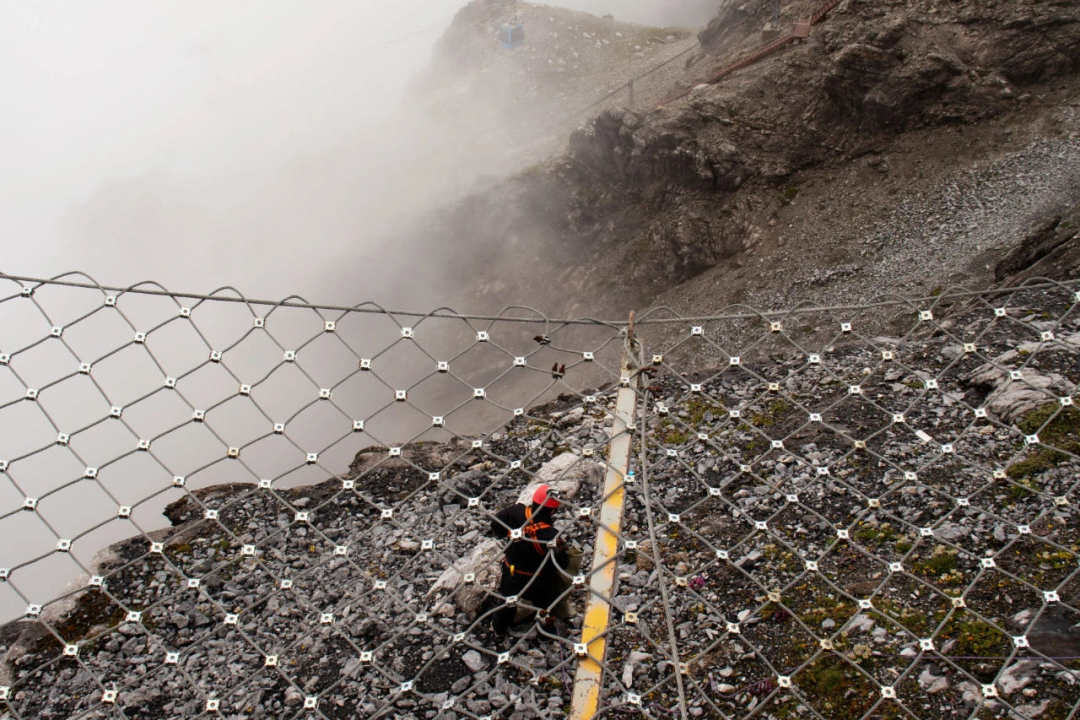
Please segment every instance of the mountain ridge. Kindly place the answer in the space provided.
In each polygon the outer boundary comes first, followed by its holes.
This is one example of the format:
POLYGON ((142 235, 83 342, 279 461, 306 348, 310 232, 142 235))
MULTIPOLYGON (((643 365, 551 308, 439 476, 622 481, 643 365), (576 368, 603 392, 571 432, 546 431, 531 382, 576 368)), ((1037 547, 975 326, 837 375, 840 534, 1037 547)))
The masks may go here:
MULTIPOLYGON (((735 283, 739 266, 763 265, 797 272, 813 264, 816 272, 849 265, 860 275, 874 265, 862 252, 865 237, 850 230, 886 215, 892 201, 938 183, 948 184, 1042 140, 1056 147, 1046 208, 1031 209, 1025 197, 1014 209, 1009 198, 994 198, 1018 229, 993 250, 1004 255, 1036 224, 1078 203, 1073 165, 1078 140, 1076 75, 1080 53, 1080 13, 1073 4, 1058 2, 960 4, 937 1, 877 3, 845 0, 806 39, 712 85, 694 86, 687 97, 654 109, 610 108, 572 134, 565 153, 530 168, 427 219, 419 236, 433 247, 453 249, 441 291, 480 307, 525 301, 573 314, 615 313, 678 296, 680 286, 709 272, 719 283, 742 286, 746 292, 694 293, 694 304, 720 306, 743 300, 803 301, 802 295, 785 293, 769 274, 735 283), (795 224, 832 229, 830 259, 818 258, 816 239, 782 231, 795 224), (817 193, 814 206, 803 207, 797 199, 806 184, 833 185, 832 194, 817 193), (876 208, 858 207, 872 197, 876 208)), ((772 3, 727 4, 717 21, 737 13, 744 31, 719 40, 705 31, 701 58, 685 72, 684 86, 726 60, 705 53, 706 46, 737 54, 759 44, 763 26, 745 21, 749 8, 772 8, 772 3)), ((983 250, 962 249, 945 258, 951 272, 971 274, 983 250)), ((810 14, 819 3, 790 2, 773 25, 810 14)), ((948 274, 940 271, 927 289, 948 281, 948 274)), ((824 288, 849 297, 841 284, 824 288)), ((913 235, 905 240, 915 247, 925 240, 913 235)), ((901 284, 880 291, 904 291, 901 284)))

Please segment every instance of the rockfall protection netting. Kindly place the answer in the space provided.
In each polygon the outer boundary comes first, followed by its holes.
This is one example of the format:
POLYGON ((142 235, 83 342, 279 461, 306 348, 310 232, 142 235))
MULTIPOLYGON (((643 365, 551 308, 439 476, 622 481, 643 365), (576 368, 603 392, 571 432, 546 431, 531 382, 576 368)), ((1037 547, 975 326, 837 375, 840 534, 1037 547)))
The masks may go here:
POLYGON ((1071 718, 1080 715, 1080 527, 1077 513, 1080 455, 1080 282, 1033 282, 1027 287, 777 313, 738 307, 699 319, 655 309, 628 323, 553 319, 524 307, 488 316, 387 311, 373 304, 340 308, 247 300, 230 290, 201 298, 147 285, 120 291, 70 276, 46 282, 7 277, 0 301, 0 613, 0 714, 4 718, 447 718, 544 717, 1071 718), (583 562, 566 573, 550 608, 535 607, 528 587, 509 599, 498 592, 501 554, 517 534, 492 532, 492 517, 542 481, 561 493, 555 525, 583 562), (579 666, 601 670, 596 708, 572 700, 579 666), (516 608, 518 624, 508 635, 494 634, 490 618, 506 606, 516 608), (610 462, 611 435, 632 438, 629 466, 610 462), (616 414, 616 392, 636 390, 629 429, 616 414), (604 627, 589 629, 596 609, 608 611, 604 627), (571 617, 547 618, 564 600, 571 617), (613 567, 613 587, 597 581, 613 567))

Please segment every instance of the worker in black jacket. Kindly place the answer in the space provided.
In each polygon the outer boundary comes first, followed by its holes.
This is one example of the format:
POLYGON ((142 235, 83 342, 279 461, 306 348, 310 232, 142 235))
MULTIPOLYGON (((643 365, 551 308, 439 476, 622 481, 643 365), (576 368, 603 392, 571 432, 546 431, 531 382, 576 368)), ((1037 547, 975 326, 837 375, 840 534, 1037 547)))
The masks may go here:
MULTIPOLYGON (((566 546, 553 525, 552 514, 560 504, 547 485, 540 485, 534 492, 530 506, 518 503, 499 511, 491 523, 490 535, 509 540, 502 562, 499 592, 503 597, 517 596, 521 601, 539 609, 547 627, 553 627, 552 615, 566 618, 568 611, 564 593, 569 586, 566 573, 571 561, 566 546)), ((506 604, 495 613, 492 624, 497 633, 505 633, 514 622, 518 608, 506 604)))

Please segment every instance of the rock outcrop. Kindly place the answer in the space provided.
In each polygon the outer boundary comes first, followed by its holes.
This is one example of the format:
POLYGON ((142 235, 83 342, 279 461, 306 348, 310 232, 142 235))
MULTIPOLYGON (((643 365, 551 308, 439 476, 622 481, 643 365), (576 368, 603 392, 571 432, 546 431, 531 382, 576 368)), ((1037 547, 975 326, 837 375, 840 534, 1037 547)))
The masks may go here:
MULTIPOLYGON (((893 207, 920 214, 923 228, 963 220, 960 207, 935 208, 933 202, 965 173, 980 173, 1009 153, 1044 153, 1052 164, 1039 208, 1021 194, 971 198, 998 213, 992 224, 1011 231, 979 248, 957 245, 936 277, 902 268, 934 287, 960 272, 991 280, 986 270, 1022 241, 1031 226, 1080 203, 1073 180, 1080 128, 1075 111, 1080 52, 1080 11, 1074 4, 1045 0, 1028 3, 878 2, 847 0, 836 7, 803 44, 794 44, 716 84, 696 86, 720 60, 700 59, 684 72, 689 95, 658 108, 608 109, 572 135, 566 154, 494 186, 425 225, 424 238, 464 251, 448 261, 452 277, 473 277, 464 293, 473 302, 494 305, 523 298, 567 312, 609 310, 611 314, 646 305, 711 270, 712 304, 742 300, 752 288, 761 296, 808 300, 842 287, 836 278, 798 290, 783 274, 759 273, 749 284, 741 266, 782 267, 796 275, 824 273, 839 265, 851 266, 856 276, 880 263, 867 249, 869 225, 893 207)), ((718 22, 728 40, 706 30, 701 43, 730 58, 759 43, 762 21, 786 28, 820 3, 780 2, 781 15, 771 18, 775 2, 728 3, 718 22)), ((911 252, 931 239, 902 225, 880 230, 900 236, 911 252)), ((880 277, 866 279, 852 294, 883 290, 880 277)), ((909 275, 892 273, 900 291, 909 275)))

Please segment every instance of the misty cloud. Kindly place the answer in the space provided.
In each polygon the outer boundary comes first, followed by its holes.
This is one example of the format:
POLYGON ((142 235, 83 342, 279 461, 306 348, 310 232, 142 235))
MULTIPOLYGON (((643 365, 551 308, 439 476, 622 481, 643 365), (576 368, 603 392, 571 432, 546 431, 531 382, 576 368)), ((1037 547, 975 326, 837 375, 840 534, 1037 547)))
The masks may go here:
MULTIPOLYGON (((511 148, 533 129, 500 127, 500 114, 482 99, 470 98, 469 111, 439 112, 439 102, 409 94, 410 82, 430 64, 433 47, 463 3, 459 0, 403 0, 396 2, 152 2, 122 0, 94 3, 1 1, 0 74, 7 101, 0 122, 5 170, 0 183, 3 272, 46 276, 79 268, 107 285, 156 280, 173 290, 204 292, 229 284, 251 296, 275 299, 297 292, 315 301, 349 304, 369 299, 422 308, 437 302, 427 282, 440 268, 422 257, 399 259, 389 239, 431 210, 517 167, 511 148)), ((46 393, 39 407, 49 407, 62 427, 75 430, 161 386, 161 370, 178 375, 186 401, 206 408, 235 393, 235 379, 205 365, 206 347, 182 322, 152 335, 145 346, 165 363, 160 367, 129 342, 133 328, 105 314, 64 334, 78 356, 56 341, 16 356, 25 379, 8 378, 7 394, 21 395, 23 382, 45 383, 70 373, 72 364, 124 347, 95 366, 97 390, 81 375, 46 393)), ((73 435, 72 446, 88 464, 103 465, 127 451, 132 431, 149 438, 190 417, 191 409, 166 392, 125 411, 126 430, 115 420, 73 435)), ((76 484, 50 496, 47 509, 59 532, 79 539, 69 556, 87 564, 98 549, 132 531, 121 522, 86 534, 85 524, 115 512, 112 502, 76 484)), ((3 526, 4 540, 18 535, 21 544, 8 544, 0 564, 17 565, 31 546, 48 557, 21 575, 20 586, 38 598, 48 598, 79 572, 69 560, 47 552, 56 538, 29 514, 18 514, 3 526)), ((36 299, 54 315, 47 319, 30 303, 3 305, 4 351, 28 347, 55 323, 65 325, 102 301, 93 291, 45 288, 36 299)), ((156 458, 178 473, 223 440, 240 445, 265 432, 266 418, 231 401, 207 416, 229 436, 215 439, 170 435, 154 445, 156 458)), ((567 0, 566 6, 632 22, 666 24, 704 21, 714 0, 652 0, 625 7, 613 0, 567 0)), ((46 495, 59 483, 83 473, 68 450, 54 447, 18 464, 22 491, 1 483, 5 506, 22 502, 20 492, 46 495)), ((141 456, 103 470, 101 479, 120 502, 134 503, 170 474, 141 456)), ((23 457, 56 432, 34 407, 23 404, 7 415, 1 458, 23 457)), ((209 304, 192 315, 213 347, 229 347, 251 327, 250 310, 241 305, 209 304)), ((406 440, 417 432, 412 419, 384 413, 368 432, 320 460, 335 470, 345 468, 360 445, 379 439, 406 440)), ((273 378, 253 393, 276 418, 306 399, 305 380, 273 378)), ((119 303, 134 327, 153 328, 178 311, 173 301, 134 296, 119 303)), ((280 349, 250 346, 247 339, 228 354, 229 366, 248 379, 267 373, 260 363, 280 362, 280 349)), ((336 435, 338 418, 317 416, 290 426, 291 437, 315 449, 336 435)), ((335 396, 359 418, 372 411, 379 388, 340 387, 335 396)), ((341 356, 307 349, 305 365, 328 385, 341 374, 341 356)), ((250 453, 255 469, 272 476, 296 448, 266 446, 250 453)), ((311 312, 297 312, 295 321, 273 321, 278 338, 310 331, 311 312)), ((138 508, 135 516, 148 530, 164 524, 159 511, 170 496, 138 508)), ((429 358, 386 356, 387 371, 416 374, 429 358)), ((481 386, 494 365, 475 358, 461 372, 481 386)), ((429 387, 415 393, 418 401, 445 401, 462 388, 429 387)), ((213 470, 192 483, 250 482, 252 478, 213 470)), ((0 617, 22 607, 9 586, 0 600, 0 617)), ((321 468, 287 482, 314 482, 326 476, 321 468)), ((367 328, 357 336, 375 348, 379 332, 367 328)), ((448 330, 428 340, 467 344, 448 330)))
MULTIPOLYGON (((175 288, 206 290, 229 283, 253 294, 276 296, 296 291, 342 302, 363 300, 358 273, 344 286, 327 287, 323 275, 341 264, 382 254, 377 238, 447 196, 437 185, 446 179, 459 184, 470 168, 441 174, 423 150, 425 136, 451 148, 462 141, 445 130, 485 126, 482 107, 476 119, 416 117, 402 97, 410 79, 429 63, 431 48, 462 4, 461 0, 410 0, 392 3, 206 2, 147 3, 118 0, 102 4, 4 2, 0 34, 1 76, 9 102, 0 122, 7 171, 0 189, 6 271, 49 274, 79 267, 105 282, 121 284, 153 278, 175 288)), ((574 0, 566 6, 640 22, 680 21, 712 2, 657 0, 620 9, 614 0, 574 0)))

